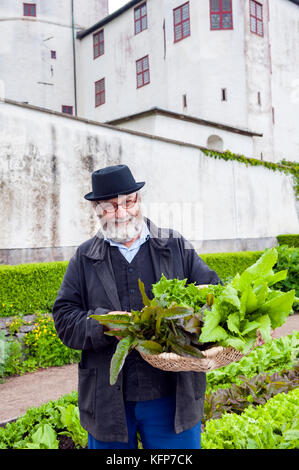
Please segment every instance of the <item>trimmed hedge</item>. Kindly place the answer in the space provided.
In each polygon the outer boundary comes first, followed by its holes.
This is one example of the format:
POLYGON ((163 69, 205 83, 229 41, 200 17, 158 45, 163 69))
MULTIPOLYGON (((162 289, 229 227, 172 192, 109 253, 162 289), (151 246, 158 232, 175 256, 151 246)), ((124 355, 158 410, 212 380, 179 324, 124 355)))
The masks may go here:
MULTIPOLYGON (((0 266, 0 317, 7 317, 21 314, 25 315, 41 311, 47 312, 51 311, 65 273, 69 261, 58 262, 21 264, 16 266, 4 265, 0 266)), ((246 252, 226 253, 204 254, 200 255, 210 268, 216 271, 221 279, 225 280, 239 272, 241 272, 256 261, 260 257, 263 252, 260 251, 256 252, 246 252)))
POLYGON ((50 312, 55 300, 68 264, 68 260, 61 262, 37 263, 22 264, 14 266, 6 265, 0 266, 0 317, 6 317, 20 314, 31 314, 40 311, 50 312))
POLYGON ((290 247, 299 247, 299 234, 287 234, 283 235, 278 235, 277 238, 279 245, 286 245, 290 247))

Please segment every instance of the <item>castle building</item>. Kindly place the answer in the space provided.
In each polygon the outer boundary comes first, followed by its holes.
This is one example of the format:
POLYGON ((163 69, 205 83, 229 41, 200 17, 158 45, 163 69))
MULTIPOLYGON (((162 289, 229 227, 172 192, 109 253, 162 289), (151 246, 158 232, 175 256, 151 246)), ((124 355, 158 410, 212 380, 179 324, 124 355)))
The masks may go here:
POLYGON ((7 98, 88 119, 221 151, 229 150, 250 157, 277 162, 283 159, 299 161, 299 0, 132 0, 108 15, 108 0, 75 0, 63 1, 29 0, 25 3, 21 1, 1 0, 0 77, 3 95, 7 98))

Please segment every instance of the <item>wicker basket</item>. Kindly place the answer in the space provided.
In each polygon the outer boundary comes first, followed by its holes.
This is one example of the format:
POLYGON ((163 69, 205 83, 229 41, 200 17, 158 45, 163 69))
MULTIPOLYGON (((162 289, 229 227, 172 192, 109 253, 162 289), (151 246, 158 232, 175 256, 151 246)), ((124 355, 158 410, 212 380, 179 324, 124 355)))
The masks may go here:
POLYGON ((162 370, 175 372, 184 371, 206 372, 223 367, 233 362, 239 361, 244 355, 239 351, 231 347, 225 348, 220 346, 218 347, 213 347, 202 352, 205 357, 203 358, 196 358, 180 356, 174 353, 163 353, 155 355, 151 355, 145 354, 139 351, 144 360, 145 360, 154 367, 158 368, 162 370))

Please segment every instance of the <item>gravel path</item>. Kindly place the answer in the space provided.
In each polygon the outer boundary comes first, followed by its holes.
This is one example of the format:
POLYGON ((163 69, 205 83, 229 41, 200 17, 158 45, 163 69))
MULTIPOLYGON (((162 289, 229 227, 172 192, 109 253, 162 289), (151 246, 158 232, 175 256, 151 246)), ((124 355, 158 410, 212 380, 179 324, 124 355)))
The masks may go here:
MULTIPOLYGON (((73 364, 65 366, 42 369, 32 373, 28 373, 22 376, 11 377, 6 379, 4 383, 0 384, 0 425, 14 419, 24 414, 29 407, 38 406, 51 400, 55 400, 66 394, 76 390, 78 385, 77 368, 77 364, 73 364)), ((294 330, 299 332, 299 312, 288 318, 287 322, 281 327, 275 330, 274 335, 277 338, 292 333, 294 330)))

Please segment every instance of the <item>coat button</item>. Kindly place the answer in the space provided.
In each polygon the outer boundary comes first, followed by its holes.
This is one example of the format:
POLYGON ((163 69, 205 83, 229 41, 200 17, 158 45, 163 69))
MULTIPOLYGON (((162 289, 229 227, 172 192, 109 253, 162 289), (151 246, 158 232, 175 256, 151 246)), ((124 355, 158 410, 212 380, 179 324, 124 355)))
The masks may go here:
POLYGON ((129 292, 130 294, 134 294, 135 293, 135 289, 130 289, 129 292))

